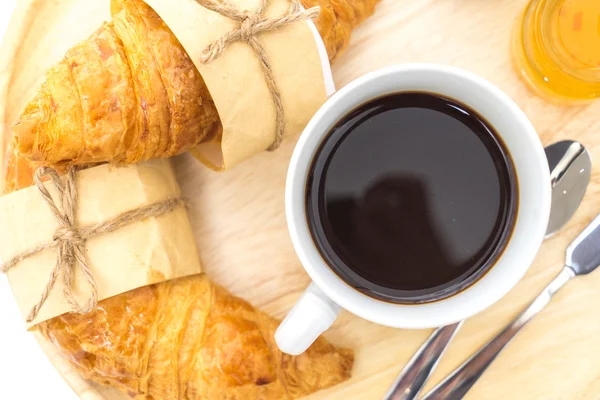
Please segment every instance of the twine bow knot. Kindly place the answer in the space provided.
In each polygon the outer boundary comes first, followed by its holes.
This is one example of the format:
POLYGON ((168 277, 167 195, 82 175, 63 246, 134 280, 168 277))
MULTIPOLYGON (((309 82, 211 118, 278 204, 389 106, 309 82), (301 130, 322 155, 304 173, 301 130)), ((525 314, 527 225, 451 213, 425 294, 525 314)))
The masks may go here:
POLYGON ((247 42, 255 35, 255 27, 257 23, 260 20, 258 15, 251 13, 245 12, 245 16, 240 25, 240 40, 247 42))
POLYGON ((57 248, 57 256, 55 265, 39 300, 31 309, 26 319, 27 323, 33 322, 52 291, 59 276, 63 277, 63 295, 71 307, 71 310, 82 314, 90 312, 97 305, 98 299, 97 283, 93 275, 85 249, 86 241, 95 236, 111 232, 131 223, 150 217, 157 217, 185 204, 181 197, 171 198, 144 206, 122 213, 107 221, 79 228, 76 220, 78 199, 75 169, 70 169, 64 182, 54 169, 43 167, 36 170, 34 179, 39 192, 59 226, 53 235, 52 240, 48 241, 16 255, 0 267, 0 272, 5 273, 12 269, 22 261, 42 251, 53 248, 57 248), (85 304, 81 305, 76 299, 73 293, 74 277, 77 265, 90 287, 90 294, 85 304), (57 192, 57 200, 53 198, 45 186, 43 180, 47 175, 53 182, 57 192))
POLYGON ((255 11, 241 11, 224 0, 218 3, 213 0, 195 0, 201 5, 211 11, 238 22, 238 27, 233 29, 206 47, 200 56, 200 60, 203 64, 207 64, 219 57, 228 45, 234 42, 241 41, 248 43, 252 48, 258 57, 261 69, 274 104, 276 113, 276 125, 275 140, 267 150, 271 151, 275 150, 280 146, 285 130, 285 115, 280 92, 275 82, 273 72, 268 57, 264 48, 256 38, 259 33, 275 30, 285 25, 296 22, 312 20, 318 17, 321 8, 317 6, 303 11, 299 0, 292 0, 288 11, 279 17, 269 18, 264 16, 269 0, 261 0, 258 7, 255 11))
POLYGON ((76 229, 72 227, 59 227, 53 236, 53 240, 56 242, 63 241, 69 242, 75 245, 84 245, 85 241, 76 229))

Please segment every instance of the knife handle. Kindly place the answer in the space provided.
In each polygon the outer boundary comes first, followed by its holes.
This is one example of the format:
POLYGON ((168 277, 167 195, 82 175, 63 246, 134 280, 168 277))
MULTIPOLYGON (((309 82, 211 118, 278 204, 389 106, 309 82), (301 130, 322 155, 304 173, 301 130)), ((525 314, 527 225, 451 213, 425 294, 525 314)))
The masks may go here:
POLYGON ((550 301, 553 295, 567 282, 576 275, 570 267, 565 267, 543 291, 515 320, 457 369, 421 399, 424 400, 458 400, 463 398, 470 389, 505 347, 531 319, 541 311, 550 301))
POLYGON ((388 393, 384 396, 384 400, 411 400, 415 399, 435 368, 448 345, 462 324, 463 321, 436 329, 429 338, 420 348, 408 363, 394 382, 388 393))

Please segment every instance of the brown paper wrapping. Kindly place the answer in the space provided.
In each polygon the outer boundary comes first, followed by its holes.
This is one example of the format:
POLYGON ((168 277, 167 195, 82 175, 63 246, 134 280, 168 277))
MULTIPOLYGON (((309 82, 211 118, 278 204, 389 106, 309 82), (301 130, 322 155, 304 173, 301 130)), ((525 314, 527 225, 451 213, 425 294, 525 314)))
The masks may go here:
MULTIPOLYGON (((87 239, 86 250, 91 268, 97 283, 99 300, 107 298, 143 286, 178 277, 200 273, 201 266, 191 226, 185 209, 181 207, 158 217, 153 217, 132 223, 116 231, 87 239)), ((103 165, 78 172, 76 182, 79 195, 77 216, 79 226, 98 223, 111 219, 123 212, 172 197, 178 197, 181 193, 169 160, 153 160, 145 163, 123 167, 103 165)), ((0 198, 0 257, 4 262, 19 253, 51 239, 58 225, 41 196, 38 189, 34 186, 0 198)), ((56 262, 56 249, 48 249, 21 262, 7 273, 12 290, 24 320, 32 306, 38 302, 56 262)), ((62 281, 58 279, 54 288, 32 325, 70 311, 70 307, 64 298, 62 281)), ((83 305, 90 294, 89 287, 80 271, 76 268, 75 298, 83 305)), ((45 182, 49 191, 56 199, 56 190, 51 182, 45 182)))
MULTIPOLYGON (((239 42, 230 44, 220 57, 205 65, 198 61, 202 52, 208 45, 236 27, 236 22, 206 9, 193 0, 145 0, 162 18, 180 41, 200 72, 214 101, 223 126, 223 134, 220 149, 215 153, 214 145, 206 144, 198 146, 192 153, 202 161, 218 169, 227 169, 268 148, 275 139, 275 108, 260 67, 256 54, 248 44, 239 42)), ((266 50, 283 103, 286 123, 285 135, 298 134, 327 98, 325 79, 317 42, 308 22, 296 22, 270 32, 259 33, 257 37, 266 50)), ((276 17, 285 13, 290 5, 289 0, 270 0, 265 17, 276 17)), ((258 5, 260 0, 227 0, 239 9, 253 11, 258 5)))

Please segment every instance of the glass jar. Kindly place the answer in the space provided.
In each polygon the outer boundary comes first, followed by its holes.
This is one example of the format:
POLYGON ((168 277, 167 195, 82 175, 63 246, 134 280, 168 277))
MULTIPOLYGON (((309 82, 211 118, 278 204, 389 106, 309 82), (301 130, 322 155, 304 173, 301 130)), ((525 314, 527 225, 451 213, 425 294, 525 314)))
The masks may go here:
POLYGON ((513 58, 517 68, 527 83, 543 96, 562 102, 584 102, 600 97, 600 0, 531 0, 515 30, 513 41, 513 58))

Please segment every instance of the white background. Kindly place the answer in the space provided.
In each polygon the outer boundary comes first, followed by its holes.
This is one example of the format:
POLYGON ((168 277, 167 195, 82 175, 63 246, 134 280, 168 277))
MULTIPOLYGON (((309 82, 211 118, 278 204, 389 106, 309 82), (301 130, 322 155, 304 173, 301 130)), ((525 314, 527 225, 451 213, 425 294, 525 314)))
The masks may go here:
MULTIPOLYGON (((5 400, 56 399, 67 400, 77 399, 77 397, 56 371, 45 356, 32 335, 26 332, 9 287, 5 276, 0 276, 0 399, 5 400)), ((0 44, 4 36, 16 0, 0 0, 0 44)))

